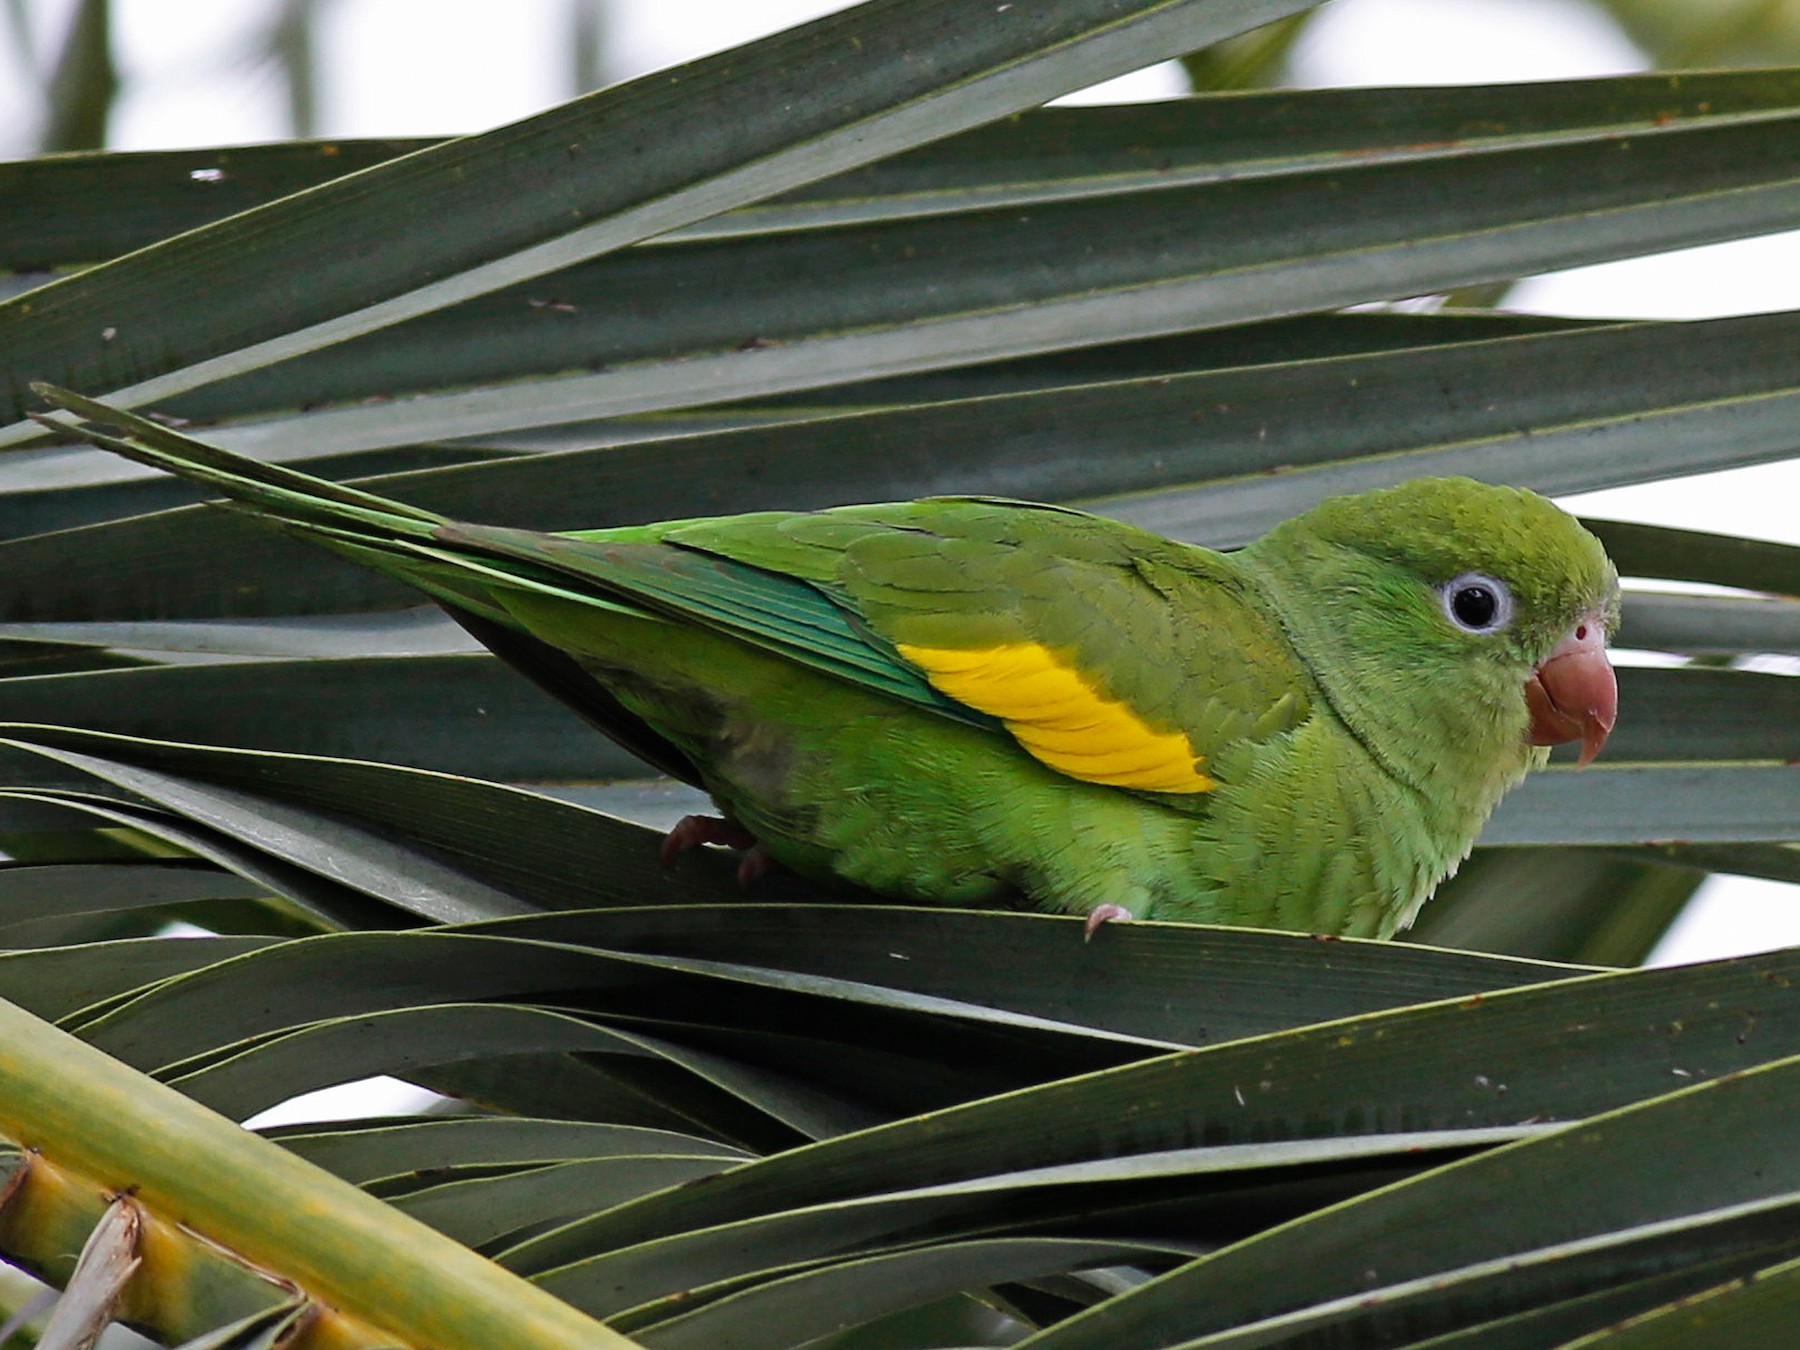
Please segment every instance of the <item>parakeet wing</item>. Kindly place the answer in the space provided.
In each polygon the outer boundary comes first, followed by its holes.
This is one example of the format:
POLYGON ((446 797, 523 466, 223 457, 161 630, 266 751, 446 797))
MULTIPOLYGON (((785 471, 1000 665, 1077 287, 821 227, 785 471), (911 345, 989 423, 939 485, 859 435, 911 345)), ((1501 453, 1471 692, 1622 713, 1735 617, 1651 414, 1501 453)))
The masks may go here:
MULTIPOLYGON (((949 498, 806 513, 764 513, 559 536, 458 525, 438 531, 439 540, 620 589, 652 612, 707 625, 849 681, 951 717, 1006 731, 1040 761, 1074 778, 1132 789, 1189 795, 1213 787, 1204 762, 1235 739, 1267 737, 1306 715, 1309 684, 1274 621, 1248 598, 1245 580, 1225 559, 1083 512, 989 499, 949 498)), ((560 629, 557 644, 578 643, 578 634, 560 629)))
POLYGON ((802 579, 839 602, 875 640, 872 649, 926 680, 933 692, 997 720, 1037 759, 1074 778, 1149 791, 1195 794, 1213 786, 1203 764, 1225 745, 1244 737, 1260 739, 1297 722, 1307 711, 1309 683, 1272 616, 1251 599, 1245 578, 1227 559, 1112 521, 1068 509, 983 498, 944 498, 796 515, 735 517, 670 527, 664 541, 802 579))

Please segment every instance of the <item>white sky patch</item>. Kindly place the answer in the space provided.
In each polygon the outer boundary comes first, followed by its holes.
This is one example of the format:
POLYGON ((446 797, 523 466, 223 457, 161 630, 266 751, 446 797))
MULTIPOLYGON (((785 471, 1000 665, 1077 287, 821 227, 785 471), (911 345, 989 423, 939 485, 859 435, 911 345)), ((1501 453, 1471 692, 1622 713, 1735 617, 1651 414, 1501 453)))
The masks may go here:
POLYGON ((398 1079, 384 1075, 333 1086, 297 1096, 257 1114, 243 1122, 248 1128, 261 1129, 282 1125, 422 1114, 435 1103, 444 1100, 439 1095, 398 1079))
POLYGON ((1648 68, 1647 57, 1595 9, 1572 0, 1337 0, 1319 11, 1296 44, 1292 59, 1294 84, 1318 86, 1456 84, 1566 79, 1627 73, 1648 68))
POLYGON ((737 0, 613 0, 605 9, 609 63, 620 73, 635 73, 679 64, 848 7, 847 0, 737 0))
POLYGON ((1800 887, 1763 879, 1734 877, 1710 879, 1654 948, 1646 965, 1675 965, 1800 945, 1800 887))
POLYGON ((1183 96, 1190 91, 1190 82, 1179 62, 1169 61, 1145 68, 1054 100, 1057 105, 1084 105, 1159 101, 1183 96))
POLYGON ((318 39, 321 131, 328 136, 423 136, 477 132, 521 119, 574 95, 571 59, 567 52, 568 0, 511 0, 498 8, 487 0, 438 0, 426 7, 413 0, 343 0, 322 7, 318 39))
POLYGON ((1559 498, 1559 504, 1573 513, 1603 518, 1626 519, 1676 528, 1741 535, 1800 546, 1800 459, 1783 461, 1559 498))
POLYGON ((114 55, 121 74, 121 90, 110 124, 112 146, 125 150, 249 143, 281 139, 287 135, 283 86, 277 68, 259 58, 274 11, 265 0, 247 4, 237 0, 183 0, 180 21, 171 23, 170 6, 157 0, 114 0, 114 55))
POLYGON ((1506 298, 1507 309, 1592 318, 1671 318, 1696 319, 1800 309, 1800 232, 1788 232, 1627 259, 1524 279, 1506 298))

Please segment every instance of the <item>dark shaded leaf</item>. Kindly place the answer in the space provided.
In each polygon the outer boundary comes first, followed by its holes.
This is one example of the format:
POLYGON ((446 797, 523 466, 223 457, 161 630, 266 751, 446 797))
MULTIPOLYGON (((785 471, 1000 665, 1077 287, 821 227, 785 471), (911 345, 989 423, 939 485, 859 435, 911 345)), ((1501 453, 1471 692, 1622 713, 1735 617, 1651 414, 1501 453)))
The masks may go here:
POLYGON ((1477 1157, 1229 1248, 1033 1338, 1031 1344, 1062 1350, 1103 1346, 1111 1350, 1179 1344, 1251 1344, 1251 1325, 1313 1308, 1314 1326, 1327 1316, 1340 1324, 1356 1318, 1361 1305, 1413 1279, 1445 1279, 1487 1262, 1732 1206, 1789 1197, 1800 1188, 1800 1174, 1779 1122, 1792 1111, 1800 1059, 1786 1058, 1733 1073, 1477 1157), (1509 1203, 1523 1189, 1538 1198, 1530 1207, 1509 1203), (1309 1272, 1303 1286, 1291 1279, 1296 1268, 1309 1272), (1721 1132, 1735 1142, 1729 1150, 1717 1147, 1721 1132))
POLYGON ((1201 45, 1300 7, 1296 0, 1071 0, 1052 9, 1016 7, 1002 20, 968 0, 876 1, 693 63, 676 76, 660 73, 591 95, 495 132, 445 143, 269 204, 55 284, 0 310, 5 341, 12 371, 0 423, 18 420, 25 380, 46 377, 143 401, 334 342, 576 261, 904 148, 928 134, 946 135, 1153 61, 1174 45, 1201 45), (204 273, 214 302, 199 310, 184 305, 195 273, 204 273), (659 151, 620 161, 615 147, 645 139, 659 151), (869 64, 864 51, 907 50, 908 62, 869 64))
MULTIPOLYGON (((967 1106, 774 1157, 704 1182, 651 1197, 523 1244, 506 1258, 522 1270, 561 1272, 548 1282, 576 1299, 646 1298, 738 1272, 746 1246, 781 1237, 788 1260, 846 1252, 860 1242, 898 1242, 923 1231, 1070 1231, 1075 1215, 1102 1212, 1100 1199, 1059 1193, 1089 1159, 1139 1158, 1163 1179, 1154 1197, 1174 1205, 1166 1173, 1214 1174, 1223 1190, 1209 1206, 1204 1186, 1183 1208, 1176 1231, 1202 1239, 1242 1232, 1249 1196, 1230 1190, 1231 1170, 1276 1161, 1257 1141, 1337 1138, 1380 1151, 1382 1130, 1531 1128, 1653 1096, 1675 1085, 1761 1063, 1800 1035, 1786 991, 1796 956, 1784 953, 1701 967, 1597 976, 1386 1013, 1170 1056, 967 1106), (1041 1194, 991 1178, 1043 1169, 1041 1194), (869 1206, 855 1224, 818 1208, 853 1203, 869 1206), (1056 1120, 1049 1135, 1031 1123, 1056 1120)), ((1394 1144, 1398 1157, 1419 1140, 1394 1144)))

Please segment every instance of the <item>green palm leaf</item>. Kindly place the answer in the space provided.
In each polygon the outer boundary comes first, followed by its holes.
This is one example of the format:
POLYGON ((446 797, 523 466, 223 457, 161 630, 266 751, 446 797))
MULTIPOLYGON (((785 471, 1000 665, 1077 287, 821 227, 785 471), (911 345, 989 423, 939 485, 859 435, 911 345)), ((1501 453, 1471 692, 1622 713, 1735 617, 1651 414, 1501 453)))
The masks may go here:
MULTIPOLYGON (((170 1343, 265 1346, 330 1305, 347 1344, 926 1347, 1742 1345, 1791 1325, 1800 1222, 1787 1135, 1800 1093, 1791 952, 1670 970, 1631 970, 1711 868, 1800 882, 1800 685, 1800 548, 1620 522, 1593 521, 1628 578, 1624 643, 1683 660, 1621 671, 1623 721, 1601 767, 1553 766, 1515 794, 1406 946, 1140 923, 1087 945, 1070 919, 849 903, 777 876, 746 898, 711 850, 662 868, 655 833, 697 800, 598 738, 395 586, 197 504, 192 490, 20 423, 35 379, 210 424, 206 436, 450 514, 549 529, 968 490, 1074 502, 1225 547, 1333 492, 1451 471, 1568 493, 1795 457, 1800 314, 1625 323, 1344 307, 1800 225, 1792 148, 1800 70, 1743 70, 1497 87, 1220 93, 1138 108, 1036 108, 1053 95, 1301 12, 1300 0, 877 0, 811 25, 470 138, 57 157, 0 166, 0 325, 8 373, 0 518, 0 1042, 0 1254, 76 1291, 67 1316, 127 1318, 170 1343), (308 1091, 385 1072, 443 1094, 426 1115, 243 1131, 227 1123, 308 1091), (121 1296, 73 1264, 89 1233, 116 1259, 137 1222, 162 1235, 121 1296)), ((1273 48, 1260 39, 1195 67, 1225 72, 1273 48)))

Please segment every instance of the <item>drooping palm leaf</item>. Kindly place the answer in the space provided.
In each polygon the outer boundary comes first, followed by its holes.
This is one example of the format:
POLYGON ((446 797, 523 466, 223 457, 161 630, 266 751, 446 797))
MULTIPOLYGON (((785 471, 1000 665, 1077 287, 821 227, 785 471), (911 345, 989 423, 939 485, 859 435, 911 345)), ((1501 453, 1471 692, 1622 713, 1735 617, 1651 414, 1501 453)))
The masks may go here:
MULTIPOLYGON (((1058 918, 854 905, 777 877, 746 899, 709 851, 662 870, 651 830, 693 806, 386 584, 192 503, 191 491, 106 457, 42 445, 0 459, 0 844, 0 994, 194 1097, 242 1116, 310 1088, 389 1071, 486 1113, 274 1130, 282 1144, 656 1346, 912 1345, 1209 1344, 1701 1344, 1700 1321, 1752 1339, 1792 1311, 1795 1193, 1777 1143, 1797 1103, 1791 955, 1627 974, 1474 953, 1146 924, 1081 939, 1058 918), (218 935, 149 938, 174 919, 218 935)), ((1020 110, 1071 87, 1300 9, 1282 0, 1063 0, 1034 6, 887 0, 464 142, 274 147, 0 165, 1 312, 15 419, 35 378, 221 423, 203 433, 452 514, 549 528, 971 489, 1078 501, 1217 546, 1239 543, 1331 491, 1450 471, 1570 492, 1795 455, 1796 315, 1621 325, 1495 314, 1340 312, 1334 306, 1800 225, 1791 149, 1800 71, 1750 71, 1464 90, 1301 91, 1197 98, 1149 108, 1020 110)), ((1800 549, 1623 523, 1595 523, 1630 578, 1624 642, 1699 660, 1622 672, 1623 722, 1603 768, 1552 768, 1510 799, 1470 872, 1427 910, 1427 938, 1596 964, 1639 960, 1707 866, 1799 880, 1794 676, 1728 667, 1795 653, 1800 549), (1707 582, 1763 595, 1663 595, 1656 581, 1707 582)), ((323 1298, 272 1202, 255 1234, 229 1226, 207 1144, 149 1186, 163 1097, 116 1065, 68 1080, 34 1069, 8 1123, 17 1169, 70 1168, 86 1188, 8 1192, 0 1249, 61 1279, 113 1187, 323 1298)), ((298 1306, 227 1260, 142 1276, 124 1312, 163 1334, 267 1345, 298 1306)), ((364 1273, 399 1259, 373 1238, 341 1254, 364 1273)), ((396 1335, 443 1343, 425 1320, 393 1310, 396 1335)))

